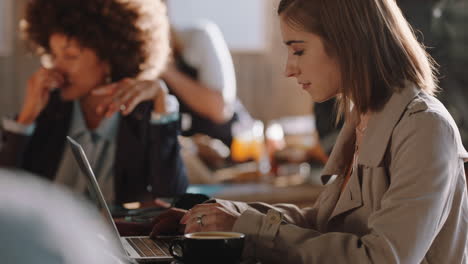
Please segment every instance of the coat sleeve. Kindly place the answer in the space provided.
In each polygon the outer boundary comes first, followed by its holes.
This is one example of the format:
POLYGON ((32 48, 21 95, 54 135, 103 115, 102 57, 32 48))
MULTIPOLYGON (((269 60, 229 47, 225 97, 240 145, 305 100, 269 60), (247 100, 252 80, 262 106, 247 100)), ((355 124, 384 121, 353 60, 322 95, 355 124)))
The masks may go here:
POLYGON ((390 149, 391 161, 389 171, 391 183, 381 201, 381 208, 371 214, 367 221, 370 232, 361 236, 353 234, 336 232, 324 233, 283 221, 279 223, 275 218, 262 210, 246 209, 234 225, 234 230, 247 234, 245 257, 253 257, 267 263, 421 263, 428 250, 447 218, 451 208, 454 187, 461 172, 461 161, 457 153, 457 146, 453 128, 449 122, 439 114, 431 112, 421 112, 409 116, 401 121, 400 128, 395 128, 390 149))
POLYGON ((316 222, 317 208, 319 203, 320 197, 319 197, 313 206, 309 208, 304 208, 302 209, 292 204, 280 204, 270 205, 265 203, 257 202, 250 203, 230 201, 219 199, 215 199, 208 202, 215 202, 219 203, 236 211, 243 213, 248 210, 258 213, 263 214, 267 214, 268 211, 273 210, 280 212, 282 216, 284 221, 292 224, 306 228, 315 228, 316 222))

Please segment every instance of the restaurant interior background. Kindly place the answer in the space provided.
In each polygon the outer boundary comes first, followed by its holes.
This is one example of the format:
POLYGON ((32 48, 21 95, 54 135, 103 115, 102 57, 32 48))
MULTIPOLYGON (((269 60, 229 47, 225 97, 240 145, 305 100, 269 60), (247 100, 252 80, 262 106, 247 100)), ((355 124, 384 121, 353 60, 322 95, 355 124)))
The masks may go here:
MULTIPOLYGON (((283 74, 286 53, 286 49, 282 43, 275 9, 280 0, 239 0, 235 1, 225 0, 169 0, 169 13, 171 22, 175 28, 182 28, 186 25, 205 19, 212 21, 219 26, 225 38, 232 56, 236 73, 237 96, 254 119, 263 121, 265 127, 273 120, 286 117, 298 117, 307 123, 305 126, 308 134, 303 138, 293 139, 304 154, 303 140, 309 148, 313 129, 312 103, 310 99, 292 78, 285 78, 283 74)), ((218 183, 239 175, 243 184, 233 188, 219 187, 200 189, 196 186, 189 189, 190 192, 202 192, 219 197, 240 200, 259 200, 267 202, 277 202, 286 197, 289 197, 283 200, 306 205, 312 203, 321 189, 314 187, 312 194, 309 187, 298 186, 305 182, 310 170, 299 163, 283 168, 285 174, 292 180, 278 178, 279 184, 266 183, 258 172, 258 166, 248 162, 233 170, 222 170, 213 177, 213 170, 209 170, 191 157, 185 158, 192 183, 218 183), (280 188, 276 185, 291 187, 272 190, 272 188, 280 188)), ((23 8, 27 0, 0 0, 0 116, 15 114, 21 106, 28 77, 40 66, 39 59, 30 52, 22 40, 18 30, 23 8)))
MULTIPOLYGON (((226 39, 231 50, 235 66, 237 78, 237 94, 253 117, 265 121, 285 116, 309 114, 311 110, 311 101, 296 84, 295 80, 289 80, 283 77, 283 70, 285 50, 281 43, 275 11, 278 0, 239 0, 235 1, 223 0, 174 0, 169 2, 179 13, 171 12, 171 19, 175 22, 181 24, 204 17, 218 24, 226 39), (182 4, 186 6, 182 8, 176 8, 182 4)), ((22 101, 26 81, 39 65, 37 57, 30 54, 21 40, 17 29, 23 6, 26 0, 0 0, 0 115, 15 113, 19 108, 22 101)))
MULTIPOLYGON (((309 97, 297 84, 294 78, 285 78, 283 74, 286 53, 286 49, 281 41, 276 10, 279 0, 169 0, 170 19, 174 26, 181 28, 200 19, 207 19, 216 23, 223 33, 232 55, 236 73, 237 95, 253 118, 262 121, 267 126, 271 121, 287 117, 297 117, 308 124, 305 137, 290 137, 292 144, 297 148, 286 154, 292 156, 304 154, 304 148, 313 148, 318 145, 317 135, 314 126, 313 107, 309 97)), ((18 111, 21 105, 27 79, 39 66, 39 60, 27 50, 17 30, 23 7, 27 0, 0 0, 0 116, 10 115, 18 111)), ((271 189, 272 184, 245 184, 241 189, 223 189, 222 193, 209 192, 225 198, 240 200, 258 200, 270 202, 280 201, 308 205, 315 199, 321 189, 317 187, 319 170, 312 170, 300 161, 290 167, 286 166, 281 174, 291 177, 286 180, 276 181, 273 187, 293 187, 297 189, 271 189), (307 182, 315 186, 311 189, 302 185, 307 182), (304 173, 313 179, 305 180, 304 173)), ((468 138, 467 127, 468 121, 465 89, 452 89, 449 95, 442 93, 452 104, 447 106, 459 125, 466 128, 461 130, 462 137, 468 138)), ((436 18, 441 17, 436 8, 431 10, 432 6, 428 4, 420 6, 419 1, 405 1, 399 0, 398 4, 406 4, 405 8, 413 18, 416 26, 420 26, 422 14, 433 13, 436 18)), ((467 31, 459 30, 452 37, 466 40, 458 46, 463 47, 468 41, 467 31)), ((251 175, 242 173, 248 171, 252 167, 242 167, 235 173, 242 174, 247 183, 252 179, 251 175)), ((312 153, 316 157, 315 161, 322 165, 325 160, 320 150, 312 153)), ((228 178, 231 171, 223 171, 217 176, 228 178)), ((462 7, 466 7, 468 0, 455 1, 462 7)), ((424 42, 431 44, 430 36, 423 36, 424 42)), ((205 177, 205 183, 212 183, 217 181, 211 181, 205 177)), ((213 173, 210 171, 201 169, 202 173, 213 173)), ((198 164, 188 164, 195 168, 198 164)), ((461 20, 468 16, 460 15, 461 20)), ((420 31, 415 33, 422 38, 420 31)), ((459 74, 456 76, 466 76, 466 74, 459 74)), ((459 21, 457 25, 465 25, 459 21)), ((443 3, 450 1, 439 1, 443 3)))

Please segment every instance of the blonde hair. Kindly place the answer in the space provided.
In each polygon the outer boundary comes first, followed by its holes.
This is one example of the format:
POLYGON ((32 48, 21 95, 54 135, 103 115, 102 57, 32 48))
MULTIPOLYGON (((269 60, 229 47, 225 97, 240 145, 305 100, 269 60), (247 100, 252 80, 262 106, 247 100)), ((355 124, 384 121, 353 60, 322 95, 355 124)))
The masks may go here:
POLYGON ((278 13, 290 26, 316 34, 322 38, 330 56, 334 56, 338 61, 340 66, 342 85, 337 104, 339 119, 342 115, 346 118, 350 115, 351 103, 360 115, 370 111, 377 111, 383 107, 393 93, 401 90, 406 86, 405 81, 413 83, 428 94, 434 94, 437 89, 434 63, 423 47, 417 40, 411 28, 394 0, 281 0, 278 9, 278 13))

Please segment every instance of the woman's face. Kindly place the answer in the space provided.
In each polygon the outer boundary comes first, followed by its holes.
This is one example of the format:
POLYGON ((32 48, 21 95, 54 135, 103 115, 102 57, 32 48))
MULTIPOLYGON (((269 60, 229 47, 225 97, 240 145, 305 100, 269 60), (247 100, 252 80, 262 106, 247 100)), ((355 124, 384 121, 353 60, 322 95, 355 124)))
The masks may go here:
POLYGON ((341 83, 341 76, 338 61, 334 58, 329 56, 325 50, 324 43, 318 35, 293 28, 281 17, 280 24, 283 40, 288 49, 288 54, 285 72, 286 77, 295 77, 304 90, 310 94, 314 102, 323 102, 332 98, 338 94, 341 83))
POLYGON ((50 37, 49 41, 54 69, 63 75, 65 82, 60 88, 61 95, 64 100, 73 100, 78 99, 86 95, 95 88, 103 84, 109 73, 109 64, 99 59, 94 51, 90 49, 81 47, 77 41, 62 34, 54 34, 50 37))

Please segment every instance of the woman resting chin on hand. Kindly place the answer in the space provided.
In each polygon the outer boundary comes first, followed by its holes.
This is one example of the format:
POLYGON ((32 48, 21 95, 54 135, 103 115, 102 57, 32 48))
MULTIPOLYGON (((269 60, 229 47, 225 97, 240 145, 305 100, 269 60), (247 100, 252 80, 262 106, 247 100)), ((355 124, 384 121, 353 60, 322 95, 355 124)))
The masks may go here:
POLYGON ((169 28, 165 5, 159 0, 136 0, 128 3, 117 0, 33 0, 27 3, 24 21, 27 26, 23 28, 29 42, 47 55, 50 60, 50 67, 38 69, 28 80, 23 107, 15 120, 4 120, 5 135, 0 153, 0 166, 19 167, 65 185, 78 192, 86 192, 86 181, 79 176, 75 161, 66 142, 66 136, 71 136, 83 146, 107 200, 118 203, 138 201, 150 201, 157 197, 167 197, 184 194, 188 184, 180 154, 177 137, 180 132, 178 123, 178 101, 169 94, 165 85, 157 80, 166 65, 169 54, 169 28))

